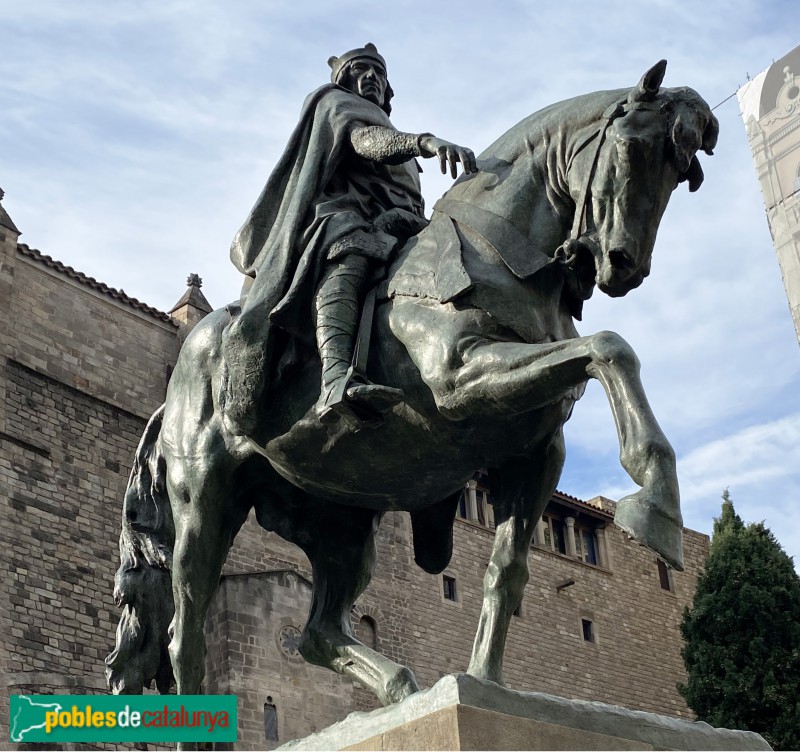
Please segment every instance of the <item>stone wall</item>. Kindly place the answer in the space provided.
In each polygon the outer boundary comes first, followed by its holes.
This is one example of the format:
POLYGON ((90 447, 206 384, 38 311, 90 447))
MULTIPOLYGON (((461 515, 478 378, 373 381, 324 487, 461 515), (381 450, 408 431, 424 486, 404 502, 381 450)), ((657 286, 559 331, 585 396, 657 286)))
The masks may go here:
POLYGON ((8 413, 7 432, 16 434, 21 424, 32 442, 28 447, 5 439, 0 464, 0 568, 4 574, 0 628, 5 656, 1 667, 6 688, 0 701, 0 726, 7 727, 7 695, 31 692, 63 694, 104 693, 103 659, 113 647, 118 612, 112 600, 113 575, 118 564, 114 542, 119 535, 119 502, 126 482, 122 469, 129 461, 130 449, 144 425, 141 420, 10 361, 6 362, 8 413))
POLYGON ((118 297, 102 292, 102 284, 91 285, 62 271, 65 267, 24 246, 17 256, 12 299, 8 307, 13 336, 5 355, 65 384, 145 419, 163 402, 167 380, 167 367, 173 365, 177 356, 177 325, 166 316, 142 305, 135 307, 124 294, 118 297))
POLYGON ((22 693, 104 693, 103 660, 112 648, 119 614, 112 597, 122 496, 135 447, 150 412, 164 399, 167 367, 175 362, 177 326, 166 317, 111 289, 23 246, 17 247, 15 234, 0 227, 0 461, 0 719, 0 727, 8 728, 8 695, 22 693))

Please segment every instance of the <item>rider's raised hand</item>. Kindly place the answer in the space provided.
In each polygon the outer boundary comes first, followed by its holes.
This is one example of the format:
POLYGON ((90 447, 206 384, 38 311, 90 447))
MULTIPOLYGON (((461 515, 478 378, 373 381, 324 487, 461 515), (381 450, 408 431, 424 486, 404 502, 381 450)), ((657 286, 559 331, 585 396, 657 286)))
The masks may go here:
POLYGON ((473 173, 478 171, 474 153, 468 148, 457 145, 431 135, 425 135, 420 140, 420 146, 424 157, 438 157, 442 173, 446 175, 448 163, 450 167, 450 173, 453 178, 457 178, 457 166, 459 162, 463 165, 464 173, 473 173))

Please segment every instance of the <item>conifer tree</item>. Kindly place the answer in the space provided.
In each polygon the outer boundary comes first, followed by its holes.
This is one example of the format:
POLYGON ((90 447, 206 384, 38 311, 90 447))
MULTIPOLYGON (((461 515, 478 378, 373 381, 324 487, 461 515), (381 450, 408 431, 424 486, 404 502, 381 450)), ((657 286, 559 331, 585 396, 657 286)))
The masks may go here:
POLYGON ((688 676, 687 683, 677 687, 698 718, 714 726, 754 731, 762 734, 775 749, 800 749, 800 580, 789 557, 763 523, 745 525, 736 512, 727 490, 723 494, 722 514, 715 521, 709 556, 703 573, 699 578, 692 608, 685 611, 681 629, 685 642, 682 652, 688 676))

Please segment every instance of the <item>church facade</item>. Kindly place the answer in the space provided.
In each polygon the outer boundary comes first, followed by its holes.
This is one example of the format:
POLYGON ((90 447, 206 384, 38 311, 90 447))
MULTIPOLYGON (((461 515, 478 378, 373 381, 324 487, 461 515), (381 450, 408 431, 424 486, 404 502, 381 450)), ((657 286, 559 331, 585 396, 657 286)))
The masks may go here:
MULTIPOLYGON (((164 399, 168 379, 187 331, 210 310, 196 278, 168 315, 18 242, 19 232, 0 203, 0 606, 0 727, 7 728, 9 694, 77 694, 106 692, 103 659, 112 649, 119 614, 112 597, 123 494, 135 448, 148 417, 164 399)), ((613 524, 614 501, 599 497, 587 502, 557 491, 538 526, 530 555, 531 578, 521 607, 513 620, 504 664, 507 686, 692 718, 675 685, 684 679, 679 624, 708 551, 708 537, 685 529, 686 572, 671 572, 651 553, 632 542, 613 524)), ((352 712, 376 707, 376 701, 361 685, 303 662, 296 645, 310 602, 311 567, 300 550, 258 527, 251 518, 239 534, 208 617, 207 693, 235 693, 239 698, 239 749, 264 749, 320 729, 352 712)), ((494 536, 490 487, 481 473, 466 485, 455 524, 453 561, 441 575, 429 575, 414 565, 409 516, 398 512, 385 515, 377 540, 378 564, 374 579, 351 613, 355 635, 392 659, 411 667, 422 687, 467 667, 482 598, 482 582, 494 536)))

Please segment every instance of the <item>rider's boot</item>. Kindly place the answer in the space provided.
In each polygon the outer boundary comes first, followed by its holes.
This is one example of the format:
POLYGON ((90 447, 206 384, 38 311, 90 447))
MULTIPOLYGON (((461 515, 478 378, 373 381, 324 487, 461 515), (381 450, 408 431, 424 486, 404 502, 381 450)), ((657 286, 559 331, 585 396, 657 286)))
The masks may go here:
POLYGON ((315 410, 323 424, 333 422, 341 416, 359 426, 374 424, 380 419, 380 414, 404 399, 401 390, 370 383, 363 374, 355 373, 352 365, 354 345, 360 313, 359 298, 367 273, 368 258, 349 253, 334 264, 324 277, 316 296, 316 336, 322 367, 320 396, 315 410))

